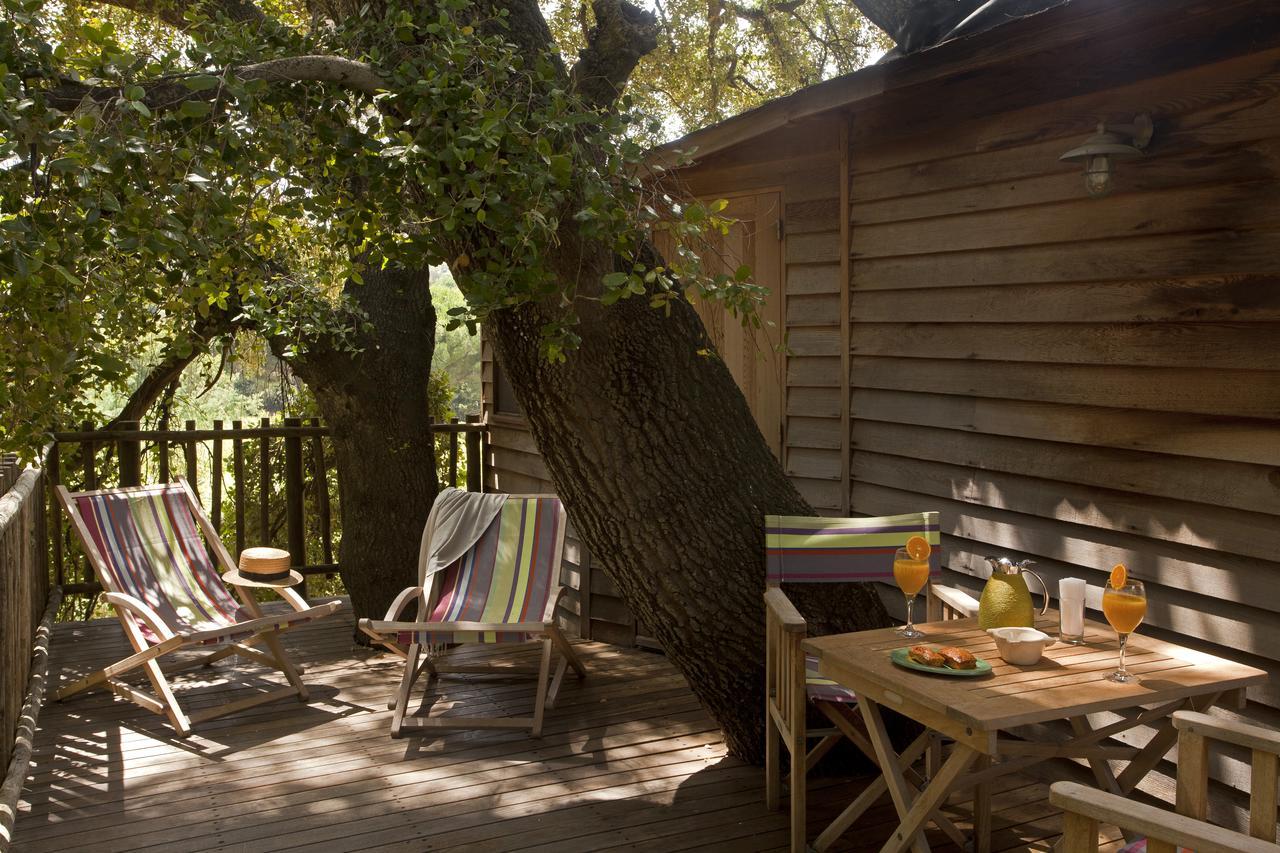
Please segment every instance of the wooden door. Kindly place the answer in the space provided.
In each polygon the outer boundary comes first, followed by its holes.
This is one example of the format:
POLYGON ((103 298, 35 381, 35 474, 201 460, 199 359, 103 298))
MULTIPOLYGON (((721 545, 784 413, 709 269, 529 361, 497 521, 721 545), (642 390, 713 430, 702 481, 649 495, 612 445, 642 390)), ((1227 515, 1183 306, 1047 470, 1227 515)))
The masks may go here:
POLYGON ((782 459, 784 368, 783 345, 782 266, 780 224, 780 193, 769 192, 731 198, 724 215, 736 220, 728 234, 711 240, 703 262, 708 272, 733 274, 743 263, 751 267, 753 282, 769 289, 770 294, 759 310, 760 328, 742 326, 741 318, 731 315, 720 303, 692 300, 718 351, 742 390, 761 430, 776 457, 782 459))

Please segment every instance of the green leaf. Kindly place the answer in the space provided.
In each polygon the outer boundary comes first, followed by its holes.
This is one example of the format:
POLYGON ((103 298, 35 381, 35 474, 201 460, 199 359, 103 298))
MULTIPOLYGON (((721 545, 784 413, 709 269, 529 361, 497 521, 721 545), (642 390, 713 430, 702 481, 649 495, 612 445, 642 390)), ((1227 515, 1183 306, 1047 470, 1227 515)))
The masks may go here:
POLYGON ((219 78, 209 75, 198 75, 184 80, 183 85, 189 90, 195 92, 206 91, 217 87, 221 82, 219 78))
POLYGON ((198 118, 208 116, 212 110, 212 104, 206 101, 185 100, 182 104, 179 111, 183 117, 198 118))
POLYGON ((568 186, 571 180, 573 169, 572 158, 566 154, 557 154, 551 156, 549 160, 549 165, 552 176, 556 183, 562 186, 568 186))
POLYGON ((629 277, 628 273, 620 272, 612 272, 602 276, 602 284, 609 289, 618 289, 623 287, 627 284, 629 277))

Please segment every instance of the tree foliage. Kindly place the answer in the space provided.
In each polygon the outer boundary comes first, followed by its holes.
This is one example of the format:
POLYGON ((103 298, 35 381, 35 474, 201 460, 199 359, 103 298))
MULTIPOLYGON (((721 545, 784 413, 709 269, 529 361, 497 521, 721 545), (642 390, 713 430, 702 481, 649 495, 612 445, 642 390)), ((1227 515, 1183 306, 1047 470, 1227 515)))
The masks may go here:
POLYGON ((706 228, 724 228, 717 208, 677 204, 646 179, 633 129, 643 120, 626 101, 608 109, 564 85, 564 70, 554 53, 531 58, 509 40, 506 13, 457 0, 407 7, 389 5, 315 26, 227 27, 195 7, 186 8, 182 31, 157 34, 77 11, 74 28, 39 0, 4 0, 0 31, 0 215, 0 315, 14 332, 0 344, 5 376, 0 412, 9 443, 35 444, 57 417, 74 416, 80 387, 122 384, 140 335, 182 352, 239 328, 261 333, 286 360, 319 346, 343 348, 364 320, 344 288, 373 266, 450 263, 467 301, 451 310, 450 325, 473 328, 494 310, 554 297, 561 307, 542 330, 545 356, 557 360, 574 347, 578 299, 610 301, 642 293, 657 307, 689 286, 747 312, 759 293, 745 276, 704 276, 692 248, 706 228), (574 222, 580 238, 609 245, 622 261, 603 280, 584 283, 545 262, 565 220, 574 222), (667 261, 646 254, 646 240, 658 230, 671 236, 667 261))
MULTIPOLYGON (((646 137, 650 141, 665 141, 834 76, 854 71, 892 45, 883 32, 875 28, 849 0, 651 0, 661 26, 656 49, 641 60, 630 80, 630 91, 638 109, 661 120, 660 130, 646 137)), ((547 5, 549 24, 565 55, 572 55, 586 43, 594 21, 586 0, 557 0, 547 5)))

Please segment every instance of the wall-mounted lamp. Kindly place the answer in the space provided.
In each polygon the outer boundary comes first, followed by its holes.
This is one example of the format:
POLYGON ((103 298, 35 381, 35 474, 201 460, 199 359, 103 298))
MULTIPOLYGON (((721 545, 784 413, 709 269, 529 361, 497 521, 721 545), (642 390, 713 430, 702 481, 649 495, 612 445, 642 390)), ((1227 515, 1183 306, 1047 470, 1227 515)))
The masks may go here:
POLYGON ((1083 145, 1072 149, 1060 156, 1060 161, 1083 162, 1086 188, 1090 197, 1101 199, 1112 191, 1112 178, 1115 160, 1141 158, 1152 137, 1153 125, 1150 116, 1144 113, 1136 116, 1132 124, 1120 125, 1099 123, 1096 132, 1087 139, 1083 145))

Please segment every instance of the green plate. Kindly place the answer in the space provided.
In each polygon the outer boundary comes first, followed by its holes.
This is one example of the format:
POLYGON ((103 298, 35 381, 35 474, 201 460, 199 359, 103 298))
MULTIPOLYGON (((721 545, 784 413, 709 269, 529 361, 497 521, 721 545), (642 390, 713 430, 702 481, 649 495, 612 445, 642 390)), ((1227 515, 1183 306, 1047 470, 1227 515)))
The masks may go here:
POLYGON ((966 670, 927 666, 910 660, 908 647, 896 649, 891 652, 891 660, 896 664, 905 668, 938 675, 957 677, 975 677, 985 675, 991 672, 992 668, 990 664, 981 658, 976 660, 976 668, 966 670))

